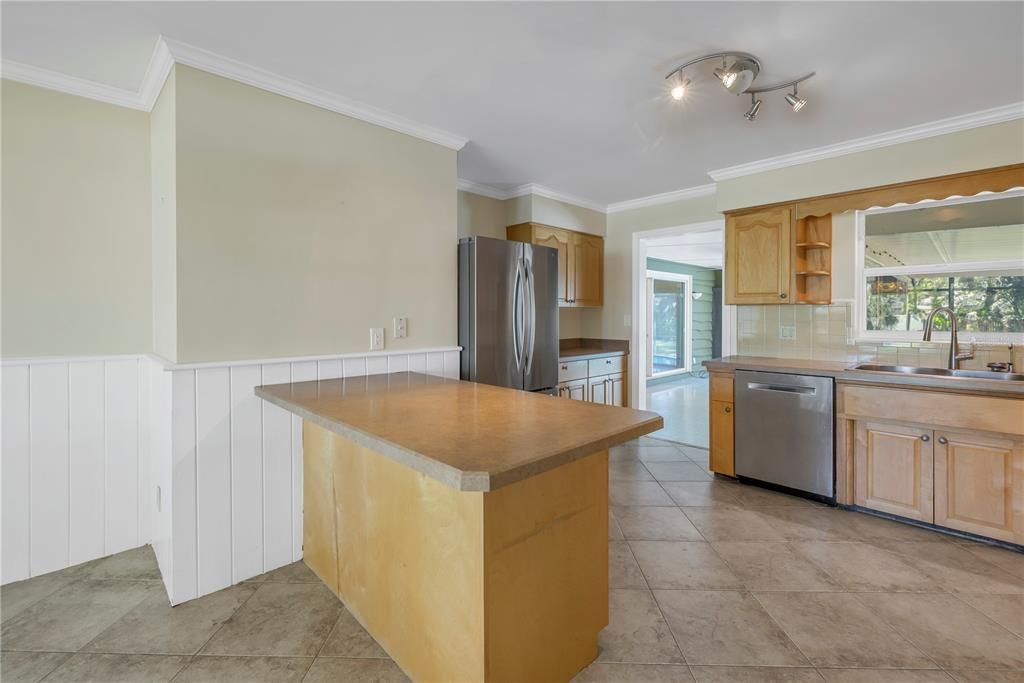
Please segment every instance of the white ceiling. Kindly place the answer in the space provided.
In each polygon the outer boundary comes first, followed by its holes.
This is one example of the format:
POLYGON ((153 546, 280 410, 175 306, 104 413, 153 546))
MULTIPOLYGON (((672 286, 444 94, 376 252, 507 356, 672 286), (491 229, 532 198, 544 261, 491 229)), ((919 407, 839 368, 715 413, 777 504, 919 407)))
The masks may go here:
POLYGON ((505 190, 530 182, 605 204, 706 184, 707 171, 1024 101, 1024 2, 983 2, 523 3, 193 2, 29 3, 4 1, 2 7, 2 56, 6 59, 130 90, 139 89, 158 35, 164 35, 471 140, 459 153, 459 177, 505 190), (797 116, 786 109, 780 93, 766 95, 759 119, 750 124, 741 117, 749 98, 735 98, 708 80, 697 80, 690 99, 681 105, 667 100, 662 77, 673 65, 691 56, 724 49, 745 50, 761 57, 764 68, 757 84, 767 84, 816 70, 819 74, 800 89, 810 102, 797 116))
POLYGON ((690 233, 670 237, 645 239, 648 257, 708 268, 722 268, 724 255, 723 230, 690 233))

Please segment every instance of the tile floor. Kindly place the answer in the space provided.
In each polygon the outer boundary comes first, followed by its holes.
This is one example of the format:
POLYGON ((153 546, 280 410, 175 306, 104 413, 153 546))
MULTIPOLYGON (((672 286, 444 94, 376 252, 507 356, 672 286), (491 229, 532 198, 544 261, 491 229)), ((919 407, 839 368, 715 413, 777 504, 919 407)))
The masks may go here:
MULTIPOLYGON (((613 450, 610 460, 610 624, 601 635, 599 658, 576 681, 707 682, 1024 682, 1024 555, 713 478, 706 470, 706 451, 646 438, 613 450)), ((1 681, 83 681, 352 682, 405 680, 399 668, 301 562, 174 608, 169 608, 150 548, 142 548, 2 588, 0 674, 1 681)))
POLYGON ((709 442, 709 404, 708 379, 690 375, 686 375, 649 384, 647 390, 647 409, 662 415, 665 422, 665 427, 650 436, 707 449, 709 442))

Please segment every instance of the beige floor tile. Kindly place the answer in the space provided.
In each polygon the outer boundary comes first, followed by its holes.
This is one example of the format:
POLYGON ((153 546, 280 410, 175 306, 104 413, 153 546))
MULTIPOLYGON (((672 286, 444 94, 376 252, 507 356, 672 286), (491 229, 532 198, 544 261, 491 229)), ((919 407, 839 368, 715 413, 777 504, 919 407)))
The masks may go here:
POLYGON ((849 593, 807 593, 759 592, 754 595, 771 616, 816 667, 879 668, 936 668, 935 664, 902 637, 849 593))
POLYGON ((970 605, 1007 629, 1024 638, 1024 595, 968 594, 960 593, 959 597, 970 605))
POLYGON ((948 672, 953 679, 960 683, 1024 683, 1024 671, 969 670, 957 670, 948 672))
POLYGON ((609 542, 609 588, 637 588, 644 589, 648 587, 640 568, 628 544, 624 541, 609 542))
POLYGON ((785 541, 784 537, 769 525, 757 511, 731 507, 683 507, 683 511, 706 539, 710 541, 728 540, 737 541, 785 541))
POLYGON ((162 584, 117 580, 82 580, 71 584, 41 600, 4 623, 0 640, 4 649, 47 651, 77 651, 150 595, 152 590, 163 591, 162 584))
POLYGON ((397 665, 390 660, 366 659, 318 658, 313 664, 302 683, 337 683, 342 681, 346 683, 405 683, 409 680, 397 665))
POLYGON ((685 482, 664 482, 663 488, 677 505, 684 507, 712 507, 739 506, 737 495, 739 485, 734 483, 726 483, 719 480, 711 481, 685 482))
POLYGON ((684 455, 692 461, 700 465, 707 466, 709 462, 709 450, 691 446, 681 445, 677 448, 682 451, 684 455))
POLYGON ((656 590, 654 594, 689 665, 776 666, 807 666, 808 662, 798 649, 750 593, 737 591, 656 590))
POLYGON ((81 578, 66 572, 55 572, 8 584, 0 588, 0 621, 6 621, 45 598, 81 578))
POLYGON ((81 569, 81 573, 85 578, 98 579, 110 579, 160 581, 161 577, 156 558, 151 546, 147 545, 86 563, 81 569))
POLYGON ((647 462, 647 468, 656 480, 663 482, 692 481, 709 481, 713 478, 701 466, 689 461, 683 462, 647 462))
POLYGON ((986 561, 957 544, 945 542, 892 542, 879 543, 884 547, 904 557, 923 573, 931 577, 948 592, 959 592, 1006 594, 1024 594, 1024 580, 986 561))
POLYGON ((243 657, 221 656, 198 656, 175 678, 174 683, 299 683, 313 662, 313 658, 247 656, 243 657))
POLYGON ((792 542, 792 548, 826 571, 847 590, 860 591, 939 591, 937 583, 916 569, 902 557, 874 545, 857 542, 846 543, 810 542, 804 543, 792 542))
POLYGON ((609 481, 609 500, 612 505, 621 506, 674 506, 675 504, 658 483, 653 481, 609 481))
POLYGON ((302 560, 278 568, 247 580, 247 582, 255 582, 262 583, 266 582, 285 583, 320 583, 321 581, 316 575, 302 560))
POLYGON ((693 679, 687 666, 683 665, 649 664, 627 664, 595 662, 585 669, 572 679, 572 683, 692 683, 693 679))
POLYGON ((704 539, 682 511, 674 507, 631 506, 633 507, 615 507, 614 514, 624 538, 631 540, 663 540, 700 541, 704 539))
POLYGON ((775 542, 719 541, 712 543, 713 548, 728 564, 743 586, 750 590, 814 591, 839 589, 839 583, 805 557, 797 552, 787 543, 775 542))
POLYGON ((685 663, 661 612, 650 591, 644 590, 622 590, 616 589, 609 592, 609 624, 599 635, 599 653, 597 661, 675 664, 685 663))
POLYGON ((37 683, 72 655, 68 653, 23 652, 8 651, 0 653, 0 680, 4 683, 37 683))
POLYGON ((322 647, 318 656, 323 657, 335 656, 357 658, 388 658, 388 654, 384 650, 363 627, 347 609, 343 608, 337 621, 326 641, 322 647))
POLYGON ((788 540, 799 541, 855 541, 862 539, 850 519, 859 513, 822 507, 771 507, 769 508, 757 508, 756 512, 774 529, 788 540))
POLYGON ((324 584, 264 583, 218 632, 202 650, 202 654, 229 655, 315 656, 339 617, 342 605, 324 584))
POLYGON ((904 670, 882 669, 819 669, 819 673, 823 676, 827 683, 951 683, 953 679, 944 672, 936 670, 904 670))
POLYGON ((163 591, 155 592, 109 627, 84 647, 82 651, 115 653, 171 654, 194 655, 258 588, 250 583, 231 587, 172 607, 163 591))
POLYGON ((853 530, 865 542, 885 541, 914 541, 951 542, 953 537, 931 530, 863 513, 852 512, 847 513, 848 520, 853 530))
POLYGON ((737 497, 741 505, 751 508, 766 507, 794 507, 824 509, 824 507, 809 500, 760 487, 746 484, 738 484, 737 497))
POLYGON ((769 667, 694 666, 691 670, 697 683, 822 683, 822 678, 813 668, 769 667))
POLYGON ((609 532, 609 540, 623 540, 624 536, 611 508, 609 508, 608 522, 609 532))
POLYGON ((614 481, 652 481, 655 479, 641 461, 631 459, 609 460, 609 480, 614 481))
POLYGON ((181 669, 188 664, 190 658, 182 656, 103 654, 90 654, 80 653, 72 656, 45 678, 47 683, 161 683, 171 681, 181 669))
POLYGON ((942 594, 861 594, 858 598, 940 666, 947 669, 1024 669, 1024 642, 954 596, 942 594))
POLYGON ((657 447, 641 447, 633 451, 639 459, 646 463, 671 462, 691 462, 679 447, 665 445, 657 447))
POLYGON ((656 589, 737 589, 743 586, 729 567, 706 542, 631 541, 630 545, 649 586, 656 589))
POLYGON ((977 543, 972 543, 961 546, 966 550, 987 562, 1013 574, 1019 578, 1024 579, 1024 552, 1017 552, 990 545, 977 543))

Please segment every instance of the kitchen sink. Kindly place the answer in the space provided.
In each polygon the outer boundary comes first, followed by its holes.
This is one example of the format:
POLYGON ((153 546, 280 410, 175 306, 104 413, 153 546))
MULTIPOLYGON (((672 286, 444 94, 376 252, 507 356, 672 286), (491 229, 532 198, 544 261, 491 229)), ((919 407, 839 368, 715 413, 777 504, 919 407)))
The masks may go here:
POLYGON ((1008 381, 1024 381, 1024 374, 1000 372, 936 368, 917 367, 871 364, 861 364, 854 367, 855 370, 919 375, 982 379, 1008 381))

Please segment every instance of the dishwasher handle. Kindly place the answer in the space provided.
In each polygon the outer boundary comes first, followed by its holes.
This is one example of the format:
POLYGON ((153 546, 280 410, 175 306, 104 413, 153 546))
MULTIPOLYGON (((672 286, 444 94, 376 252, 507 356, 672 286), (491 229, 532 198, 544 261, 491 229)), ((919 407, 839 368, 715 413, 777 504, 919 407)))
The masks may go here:
POLYGON ((747 382, 747 389, 787 393, 806 394, 814 395, 816 392, 816 387, 788 385, 760 383, 756 382, 747 382))

